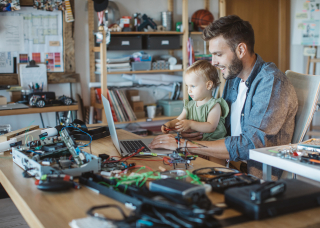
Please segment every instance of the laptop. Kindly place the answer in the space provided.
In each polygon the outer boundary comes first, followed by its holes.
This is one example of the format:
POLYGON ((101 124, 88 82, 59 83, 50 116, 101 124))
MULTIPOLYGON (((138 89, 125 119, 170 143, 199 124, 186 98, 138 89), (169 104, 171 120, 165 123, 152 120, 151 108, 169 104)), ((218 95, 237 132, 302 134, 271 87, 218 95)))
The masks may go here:
POLYGON ((135 152, 135 150, 141 148, 142 146, 145 147, 141 152, 152 153, 159 154, 159 155, 172 153, 172 151, 171 150, 161 149, 152 149, 148 148, 148 145, 152 142, 153 138, 141 139, 138 140, 136 139, 118 140, 118 138, 113 118, 109 101, 102 94, 102 99, 105 112, 111 137, 112 140, 114 145, 121 156, 124 157, 128 156, 135 152))
POLYGON ((13 104, 0 105, 0 110, 8 110, 19 109, 23 109, 28 108, 30 107, 24 104, 16 103, 11 103, 13 104))

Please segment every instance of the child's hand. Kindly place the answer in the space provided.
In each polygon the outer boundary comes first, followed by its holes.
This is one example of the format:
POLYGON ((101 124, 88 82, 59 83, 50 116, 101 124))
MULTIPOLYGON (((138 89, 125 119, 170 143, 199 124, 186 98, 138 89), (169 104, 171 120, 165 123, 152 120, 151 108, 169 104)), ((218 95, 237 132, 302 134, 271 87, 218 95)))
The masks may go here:
POLYGON ((168 134, 169 132, 168 128, 174 128, 175 127, 174 123, 171 122, 173 121, 170 121, 168 122, 163 125, 162 124, 161 130, 164 134, 168 134))
POLYGON ((183 132, 189 130, 191 127, 191 125, 193 121, 191 120, 181 120, 175 124, 177 125, 175 126, 177 131, 183 132))

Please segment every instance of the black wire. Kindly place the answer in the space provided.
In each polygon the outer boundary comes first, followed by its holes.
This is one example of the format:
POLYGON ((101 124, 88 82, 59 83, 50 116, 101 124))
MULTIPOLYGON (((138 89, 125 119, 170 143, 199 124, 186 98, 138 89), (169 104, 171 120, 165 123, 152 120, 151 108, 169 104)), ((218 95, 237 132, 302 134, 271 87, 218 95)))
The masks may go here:
POLYGON ((24 178, 32 178, 36 176, 34 175, 29 175, 28 172, 29 170, 33 170, 35 168, 26 168, 23 172, 22 174, 24 178))

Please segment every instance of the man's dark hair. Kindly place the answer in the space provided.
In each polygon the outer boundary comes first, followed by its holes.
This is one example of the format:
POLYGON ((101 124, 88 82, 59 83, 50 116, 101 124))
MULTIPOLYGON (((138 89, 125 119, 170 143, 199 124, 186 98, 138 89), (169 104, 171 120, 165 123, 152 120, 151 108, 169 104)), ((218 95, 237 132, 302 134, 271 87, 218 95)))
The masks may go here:
POLYGON ((227 42, 231 49, 235 52, 236 49, 239 43, 246 43, 248 50, 251 54, 254 54, 254 45, 255 41, 254 36, 254 31, 250 23, 241 19, 241 18, 235 15, 230 15, 228 16, 222 17, 208 25, 204 30, 202 36, 205 41, 208 41, 212 39, 221 35, 227 42))

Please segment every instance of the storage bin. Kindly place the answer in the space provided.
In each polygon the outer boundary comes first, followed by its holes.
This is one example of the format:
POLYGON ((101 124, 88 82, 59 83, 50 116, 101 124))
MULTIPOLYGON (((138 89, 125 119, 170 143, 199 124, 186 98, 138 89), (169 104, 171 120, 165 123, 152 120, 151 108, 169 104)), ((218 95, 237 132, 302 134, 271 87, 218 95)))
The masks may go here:
POLYGON ((143 40, 144 48, 147 49, 157 50, 166 49, 179 49, 181 48, 180 41, 180 35, 149 35, 144 37, 144 42, 143 40))
POLYGON ((144 61, 140 62, 133 62, 131 63, 132 67, 132 71, 140 71, 151 70, 151 61, 144 61))
POLYGON ((182 100, 159 100, 158 103, 158 105, 163 107, 165 117, 166 116, 177 116, 181 114, 184 105, 182 100))
POLYGON ((110 42, 108 46, 108 50, 141 50, 142 48, 142 36, 135 36, 137 35, 131 36, 128 35, 124 36, 111 36, 111 38, 110 42))

